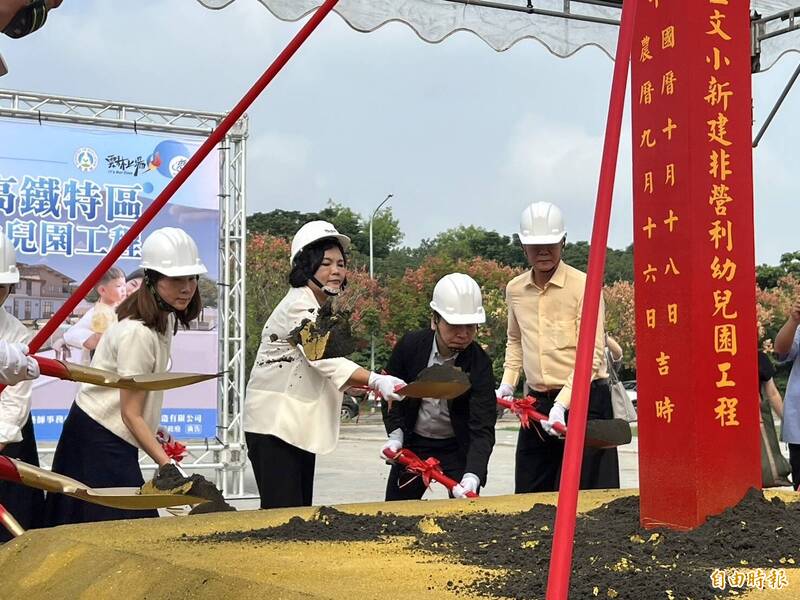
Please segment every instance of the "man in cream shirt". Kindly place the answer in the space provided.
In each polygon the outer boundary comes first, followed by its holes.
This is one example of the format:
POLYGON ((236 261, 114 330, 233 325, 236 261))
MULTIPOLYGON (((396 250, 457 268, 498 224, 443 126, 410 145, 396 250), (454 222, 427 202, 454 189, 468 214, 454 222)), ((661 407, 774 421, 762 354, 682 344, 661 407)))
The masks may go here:
MULTIPOLYGON (((536 202, 525 209, 521 216, 520 239, 531 269, 510 281, 505 292, 508 311, 508 336, 502 383, 497 391, 497 396, 512 396, 519 382, 520 372, 524 371, 528 393, 537 399, 539 412, 548 414, 548 420, 533 424, 530 429, 520 428, 516 453, 515 492, 557 491, 563 457, 564 443, 552 426, 556 423, 565 424, 568 419, 586 275, 560 260, 567 234, 559 207, 547 202, 536 202)), ((588 414, 590 419, 613 418, 604 354, 603 308, 601 304, 595 341, 592 378, 588 414)), ((618 456, 615 449, 607 450, 587 449, 584 454, 581 481, 581 489, 619 488, 618 456)))

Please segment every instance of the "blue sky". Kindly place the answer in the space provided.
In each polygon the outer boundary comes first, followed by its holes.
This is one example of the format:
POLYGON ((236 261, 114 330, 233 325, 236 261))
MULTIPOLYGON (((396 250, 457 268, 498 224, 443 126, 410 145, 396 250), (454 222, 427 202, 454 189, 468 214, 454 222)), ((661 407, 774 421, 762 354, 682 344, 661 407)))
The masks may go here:
MULTIPOLYGON (((409 245, 459 224, 478 225, 508 234, 515 232, 520 209, 533 200, 549 200, 563 206, 572 241, 589 237, 613 62, 591 47, 568 59, 556 58, 537 42, 525 41, 500 54, 469 33, 459 33, 436 45, 426 44, 404 25, 391 24, 372 34, 355 33, 336 15, 331 15, 252 108, 248 156, 248 212, 283 209, 318 210, 331 198, 367 214, 389 193, 395 194, 392 204, 409 245)), ((301 26, 276 20, 257 0, 238 0, 222 11, 209 11, 193 0, 82 0, 66 0, 41 32, 19 41, 0 38, 0 47, 11 72, 0 80, 2 88, 101 98, 214 111, 228 111, 301 26)), ((800 90, 794 90, 755 153, 757 262, 776 262, 782 252, 798 249, 792 218, 796 202, 795 159, 800 111, 800 90)), ((626 114, 609 245, 619 248, 632 242, 629 121, 626 114)), ((791 54, 768 72, 754 76, 755 127, 759 127, 799 60, 791 54)))

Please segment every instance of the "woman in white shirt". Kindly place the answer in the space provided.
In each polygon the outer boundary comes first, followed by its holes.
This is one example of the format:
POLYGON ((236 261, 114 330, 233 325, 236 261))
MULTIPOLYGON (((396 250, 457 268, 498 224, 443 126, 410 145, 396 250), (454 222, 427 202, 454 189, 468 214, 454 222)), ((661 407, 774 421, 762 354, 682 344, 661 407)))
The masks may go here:
MULTIPOLYGON (((32 378, 38 375, 38 363, 25 355, 32 333, 18 320, 3 308, 3 304, 13 291, 14 285, 19 282, 19 273, 16 266, 16 256, 11 242, 4 236, 0 234, 0 341, 0 371, 2 384, 10 384, 0 395, 0 454, 38 466, 39 462, 31 415, 32 378)), ((20 523, 24 529, 39 527, 42 523, 44 492, 13 483, 0 481, 0 502, 20 523)), ((12 537, 0 526, 0 543, 7 541, 12 537)))
POLYGON ((368 386, 390 401, 402 399, 394 390, 406 383, 398 378, 369 372, 344 357, 309 361, 300 347, 293 346, 287 340, 291 332, 305 319, 314 318, 321 306, 345 289, 347 272, 345 252, 351 240, 326 221, 313 221, 304 225, 294 236, 291 249, 290 290, 275 308, 263 328, 261 343, 247 387, 244 410, 244 426, 249 458, 253 468, 263 508, 307 506, 312 504, 315 456, 332 452, 337 442, 343 390, 353 386, 368 386))
MULTIPOLYGON (((208 272, 199 257, 195 242, 181 229, 167 227, 154 231, 142 244, 142 267, 146 272, 144 285, 117 308, 118 321, 104 333, 90 365, 126 376, 166 371, 173 337, 181 324, 185 329, 200 314, 201 302, 198 286, 199 275, 208 272)), ((143 450, 161 468, 170 464, 170 460, 156 439, 164 393, 109 388, 82 384, 65 422, 53 461, 53 471, 76 479, 92 487, 140 487, 144 482, 138 462, 139 449, 143 450)), ((58 494, 48 494, 46 506, 46 524, 51 525, 131 518, 157 516, 157 511, 132 511, 103 507, 86 503, 58 494)))

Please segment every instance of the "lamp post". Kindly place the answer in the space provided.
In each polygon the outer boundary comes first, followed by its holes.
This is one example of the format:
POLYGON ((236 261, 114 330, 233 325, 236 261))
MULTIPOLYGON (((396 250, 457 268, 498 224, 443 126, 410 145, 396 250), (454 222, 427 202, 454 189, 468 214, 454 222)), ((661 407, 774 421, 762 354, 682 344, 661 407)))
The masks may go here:
MULTIPOLYGON (((372 214, 369 225, 369 271, 370 279, 374 279, 373 258, 373 225, 374 219, 381 208, 385 204, 393 197, 393 194, 388 194, 384 200, 376 207, 372 214)), ((375 368, 375 343, 374 334, 371 335, 370 370, 374 372, 375 368)))

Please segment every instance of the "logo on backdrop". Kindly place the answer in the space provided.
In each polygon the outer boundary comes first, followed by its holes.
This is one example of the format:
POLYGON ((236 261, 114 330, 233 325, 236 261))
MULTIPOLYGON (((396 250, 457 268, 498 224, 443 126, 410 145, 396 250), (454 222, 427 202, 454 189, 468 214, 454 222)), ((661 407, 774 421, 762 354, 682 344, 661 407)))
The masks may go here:
POLYGON ((183 143, 173 140, 165 140, 158 144, 149 158, 148 162, 151 166, 150 170, 155 169, 162 175, 171 179, 181 170, 188 160, 190 153, 187 147, 183 143))
POLYGON ((110 154, 105 157, 109 173, 139 176, 152 171, 156 171, 167 178, 171 179, 181 170, 188 160, 190 153, 188 149, 183 143, 173 140, 164 140, 158 144, 146 159, 141 155, 133 157, 116 154, 110 154))
POLYGON ((98 164, 98 157, 96 152, 90 147, 82 147, 77 150, 74 156, 74 162, 76 167, 83 172, 91 172, 95 170, 98 164))

